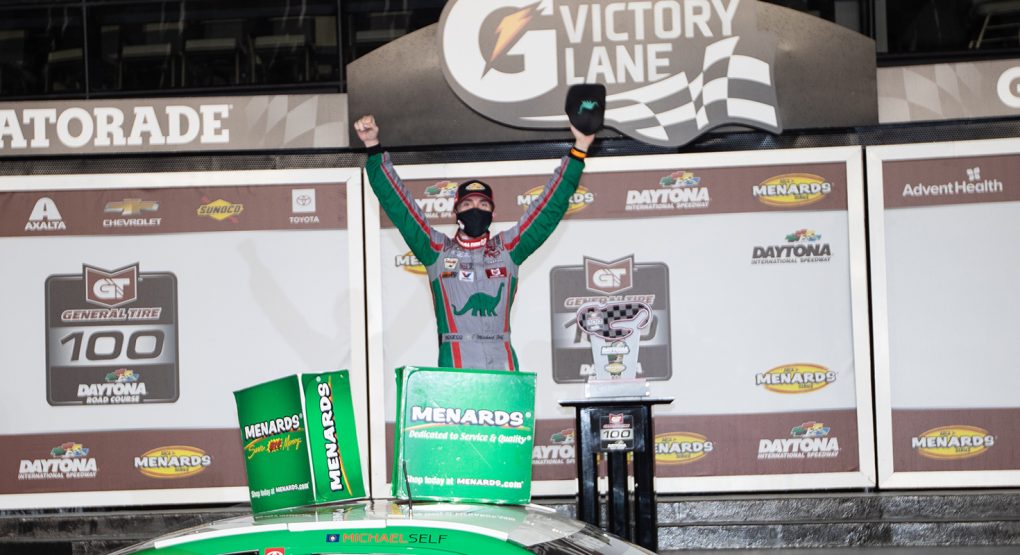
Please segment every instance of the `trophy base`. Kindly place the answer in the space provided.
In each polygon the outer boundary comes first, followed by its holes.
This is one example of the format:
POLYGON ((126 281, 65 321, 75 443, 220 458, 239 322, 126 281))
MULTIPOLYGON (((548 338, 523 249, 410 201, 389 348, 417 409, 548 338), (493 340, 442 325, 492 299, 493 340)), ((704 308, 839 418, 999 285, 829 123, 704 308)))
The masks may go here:
POLYGON ((647 383, 644 378, 634 378, 636 379, 590 380, 585 384, 585 397, 590 398, 619 397, 646 397, 650 395, 650 391, 647 383))

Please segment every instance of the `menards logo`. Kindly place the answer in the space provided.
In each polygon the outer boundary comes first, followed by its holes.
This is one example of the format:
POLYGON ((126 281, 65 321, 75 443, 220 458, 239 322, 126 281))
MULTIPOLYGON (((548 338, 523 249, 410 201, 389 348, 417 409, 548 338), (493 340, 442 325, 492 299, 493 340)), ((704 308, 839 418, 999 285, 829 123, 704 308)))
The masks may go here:
MULTIPOLYGON (((584 186, 579 186, 573 195, 569 198, 569 204, 566 215, 569 215, 581 211, 594 202, 596 196, 584 186)), ((540 196, 544 189, 541 185, 529 190, 522 194, 517 196, 517 206, 527 207, 540 196)))
POLYGON ((188 477, 199 473, 212 464, 212 457, 200 448, 188 446, 165 446, 150 450, 134 458, 134 467, 139 470, 142 474, 152 478, 171 479, 188 477))
POLYGON ((950 425, 931 429, 911 439, 911 447, 924 457, 943 460, 968 458, 981 455, 995 445, 995 436, 988 431, 979 427, 963 425, 950 425))
POLYGON ((405 254, 395 256, 395 266, 401 268, 410 273, 420 275, 424 275, 428 272, 424 266, 411 251, 407 251, 405 254))
POLYGON ((713 443, 704 435, 692 432, 667 432, 669 433, 658 434, 655 439, 655 458, 657 463, 664 464, 686 464, 695 462, 704 458, 714 449, 713 443))
POLYGON ((787 394, 806 393, 816 391, 836 381, 836 373, 822 366, 808 363, 796 363, 776 367, 756 375, 756 385, 763 386, 770 391, 787 394))
POLYGON ((753 196, 765 205, 776 207, 789 207, 809 205, 820 201, 832 192, 832 184, 823 177, 814 174, 804 173, 790 173, 772 177, 752 187, 753 196))

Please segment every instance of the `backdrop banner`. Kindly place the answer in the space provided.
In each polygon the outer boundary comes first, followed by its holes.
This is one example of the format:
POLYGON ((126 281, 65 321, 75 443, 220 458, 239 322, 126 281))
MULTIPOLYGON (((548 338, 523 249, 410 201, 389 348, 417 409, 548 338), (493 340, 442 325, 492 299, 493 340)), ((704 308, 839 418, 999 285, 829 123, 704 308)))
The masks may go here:
POLYGON ((1008 253, 1020 229, 1020 140, 1010 139, 875 147, 868 149, 868 167, 875 355, 876 407, 880 486, 890 488, 1000 486, 1020 486, 1020 453, 1013 447, 1020 442, 1020 399, 1016 395, 1020 382, 1015 366, 1020 350, 1015 338, 1020 328, 1020 299, 1015 292, 1020 266, 1008 253))
POLYGON ((348 169, 33 176, 0 178, 0 258, 11 262, 0 280, 2 301, 0 367, 11 386, 0 392, 4 418, 0 419, 0 508, 247 501, 244 461, 232 391, 290 374, 350 368, 362 453, 367 451, 362 260, 360 170, 348 169))
MULTIPOLYGON (((650 380, 652 395, 676 398, 672 405, 655 410, 658 489, 663 492, 874 486, 863 213, 863 190, 860 148, 843 148, 590 159, 566 217, 546 244, 524 263, 510 325, 522 370, 538 374, 533 465, 535 494, 566 494, 575 490, 573 410, 560 407, 557 400, 583 398, 584 382, 593 371, 589 336, 577 327, 577 309, 590 301, 638 301, 652 309, 651 323, 640 331, 640 376, 650 380)), ((433 314, 425 272, 371 197, 366 200, 366 272, 369 288, 369 359, 373 369, 370 394, 373 404, 385 404, 387 419, 373 419, 373 435, 389 439, 373 442, 373 486, 385 487, 393 454, 393 420, 396 410, 392 369, 405 365, 434 365, 438 355, 433 314)), ((453 184, 472 176, 493 186, 496 206, 494 232, 512 225, 540 192, 557 160, 398 166, 398 171, 433 225, 453 234, 453 184)))

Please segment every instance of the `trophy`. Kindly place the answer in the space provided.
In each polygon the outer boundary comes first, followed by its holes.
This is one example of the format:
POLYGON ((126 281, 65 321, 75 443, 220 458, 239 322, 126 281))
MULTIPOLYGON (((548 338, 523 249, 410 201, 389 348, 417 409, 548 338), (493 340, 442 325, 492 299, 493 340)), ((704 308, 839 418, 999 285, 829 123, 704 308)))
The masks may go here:
POLYGON ((577 325, 589 338, 593 355, 594 371, 589 377, 585 391, 586 397, 643 397, 649 395, 646 379, 637 377, 641 370, 638 355, 640 343, 640 330, 647 327, 652 317, 651 307, 643 303, 630 301, 611 301, 607 302, 590 302, 583 305, 577 310, 577 325))

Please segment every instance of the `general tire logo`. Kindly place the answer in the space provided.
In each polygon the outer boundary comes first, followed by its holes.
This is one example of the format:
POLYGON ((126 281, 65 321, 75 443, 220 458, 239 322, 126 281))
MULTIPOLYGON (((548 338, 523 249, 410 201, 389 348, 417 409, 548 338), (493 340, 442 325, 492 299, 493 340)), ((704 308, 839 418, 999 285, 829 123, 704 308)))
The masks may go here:
POLYGON ((583 265, 554 267, 550 272, 551 323, 553 379, 557 383, 582 383, 595 373, 590 336, 578 325, 577 311, 585 304, 591 302, 614 303, 643 303, 652 309, 651 319, 646 328, 641 329, 639 359, 641 373, 636 377, 654 380, 667 380, 672 375, 671 358, 668 267, 662 262, 637 263, 632 255, 609 262, 603 262, 593 257, 583 255, 583 265))
POLYGON ((171 272, 140 272, 138 263, 113 270, 83 264, 81 274, 51 275, 46 281, 47 400, 52 405, 101 405, 173 402, 178 398, 179 380, 177 327, 178 323, 177 280, 171 272))
POLYGON ((637 140, 664 146, 679 146, 720 125, 735 123, 781 133, 772 69, 777 38, 758 30, 755 2, 744 0, 662 0, 655 2, 560 0, 452 0, 446 3, 439 25, 441 64, 446 80, 458 97, 477 112, 510 126, 530 128, 566 128, 568 123, 562 104, 569 86, 580 83, 601 83, 607 86, 605 124, 637 140))

